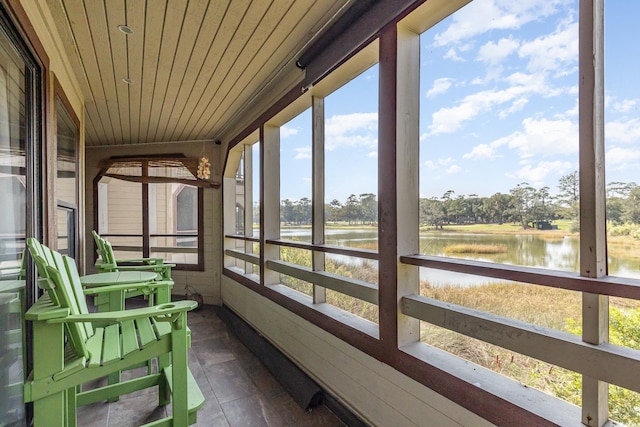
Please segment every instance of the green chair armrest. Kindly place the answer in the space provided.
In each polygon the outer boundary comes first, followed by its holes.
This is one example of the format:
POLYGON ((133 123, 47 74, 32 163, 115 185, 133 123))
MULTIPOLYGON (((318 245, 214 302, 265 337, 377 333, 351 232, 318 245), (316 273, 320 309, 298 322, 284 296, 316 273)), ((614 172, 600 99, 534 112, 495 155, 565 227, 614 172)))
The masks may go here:
POLYGON ((122 271, 133 270, 133 271, 140 270, 146 270, 157 271, 175 267, 175 264, 153 264, 131 265, 122 265, 118 264, 117 267, 112 267, 122 271))
POLYGON ((83 289, 83 293, 86 295, 93 295, 121 291, 138 289, 143 290, 153 290, 165 287, 173 287, 174 283, 173 281, 157 281, 153 282, 147 282, 123 284, 105 285, 101 286, 89 287, 83 289))
POLYGON ((164 259, 162 258, 135 258, 133 259, 115 259, 116 263, 146 263, 152 265, 156 265, 154 264, 160 265, 164 264, 164 259))
POLYGON ((131 320, 153 317, 165 317, 193 310, 197 307, 197 302, 189 300, 172 302, 151 307, 147 307, 120 311, 74 315, 70 315, 64 318, 57 318, 48 320, 49 323, 91 322, 92 323, 101 322, 116 323, 131 320))
POLYGON ((25 319, 32 321, 40 321, 58 318, 63 319, 69 316, 70 310, 67 308, 62 308, 52 303, 49 296, 45 295, 29 308, 25 314, 25 319))

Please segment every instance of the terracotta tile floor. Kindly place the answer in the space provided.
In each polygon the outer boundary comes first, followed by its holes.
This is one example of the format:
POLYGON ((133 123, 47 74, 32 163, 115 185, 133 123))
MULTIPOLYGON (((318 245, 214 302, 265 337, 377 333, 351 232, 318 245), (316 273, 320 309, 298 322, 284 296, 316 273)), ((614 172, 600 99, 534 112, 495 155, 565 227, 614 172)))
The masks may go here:
MULTIPOLYGON (((207 400, 204 406, 199 412, 197 426, 226 426, 237 427, 260 426, 293 426, 297 427, 312 426, 345 426, 342 422, 323 405, 308 412, 299 407, 255 356, 232 334, 227 330, 226 326, 217 316, 217 307, 205 306, 199 310, 189 313, 188 321, 192 334, 192 346, 189 352, 190 368, 207 400)), ((164 416, 169 407, 157 407, 157 390, 152 388, 123 396, 118 402, 110 403, 102 402, 82 407, 78 411, 78 426, 104 427, 109 426, 125 427, 136 426, 164 416)), ((135 370, 124 373, 123 377, 136 375, 135 370)))

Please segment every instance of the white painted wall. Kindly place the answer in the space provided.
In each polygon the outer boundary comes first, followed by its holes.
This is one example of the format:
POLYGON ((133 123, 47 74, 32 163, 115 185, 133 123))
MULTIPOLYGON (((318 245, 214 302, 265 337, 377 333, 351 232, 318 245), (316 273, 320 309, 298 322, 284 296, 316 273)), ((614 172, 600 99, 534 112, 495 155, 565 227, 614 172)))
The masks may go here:
POLYGON ((222 277, 222 301, 274 344, 327 391, 344 402, 349 402, 349 408, 371 425, 388 427, 395 426, 488 426, 492 424, 409 378, 287 310, 230 279, 222 277))
MULTIPOLYGON (((175 282, 173 293, 185 295, 185 285, 190 285, 203 295, 206 304, 220 304, 220 286, 222 251, 222 190, 209 188, 204 190, 204 271, 173 271, 172 276, 175 282)), ((98 165, 100 160, 109 158, 114 155, 127 156, 141 156, 151 154, 158 154, 181 153, 189 157, 198 157, 203 147, 202 142, 182 142, 176 143, 143 144, 114 147, 103 147, 87 148, 86 153, 87 163, 85 187, 85 203, 86 223, 85 238, 88 242, 92 242, 91 231, 94 223, 93 188, 93 180, 99 170, 98 165)), ((220 146, 207 142, 206 150, 210 157, 216 162, 220 159, 220 146)), ((87 249, 87 268, 87 272, 94 272, 90 243, 87 249)), ((212 171, 212 180, 220 181, 220 168, 216 165, 212 171)), ((113 197, 124 197, 120 195, 112 196, 110 188, 109 203, 114 203, 113 197)), ((174 215, 171 211, 166 215, 174 215)), ((158 208, 163 207, 158 203, 158 208)))

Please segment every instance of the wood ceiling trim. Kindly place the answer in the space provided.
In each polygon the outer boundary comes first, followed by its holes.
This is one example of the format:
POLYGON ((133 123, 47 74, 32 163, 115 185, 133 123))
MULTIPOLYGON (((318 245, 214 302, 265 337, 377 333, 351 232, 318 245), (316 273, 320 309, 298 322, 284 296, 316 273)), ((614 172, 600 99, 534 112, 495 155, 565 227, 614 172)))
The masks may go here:
POLYGON ((105 23, 106 37, 109 41, 111 61, 113 65, 112 72, 112 77, 115 87, 116 102, 115 109, 119 113, 117 119, 120 138, 121 143, 130 143, 131 128, 130 117, 129 85, 123 82, 122 79, 129 77, 128 71, 127 54, 127 35, 118 30, 117 26, 122 25, 126 23, 126 12, 123 3, 117 5, 106 9, 105 23))
POLYGON ((84 8, 84 3, 79 0, 66 0, 63 6, 67 17, 70 23, 70 27, 72 34, 77 46, 78 51, 90 93, 85 105, 89 116, 93 119, 90 121, 98 141, 105 138, 111 125, 108 121, 107 123, 96 105, 99 100, 104 101, 106 97, 101 85, 97 87, 95 85, 95 76, 100 76, 99 68, 95 50, 92 48, 91 35, 84 8))
MULTIPOLYGON (((186 125, 193 134, 199 136, 195 139, 201 139, 201 132, 203 125, 199 125, 205 112, 211 108, 215 110, 220 103, 218 98, 221 85, 226 81, 242 71, 238 63, 241 60, 243 52, 248 49, 251 53, 248 55, 253 55, 258 51, 253 41, 257 34, 261 34, 264 30, 260 27, 265 24, 265 19, 273 2, 261 1, 263 2, 251 2, 249 8, 245 14, 240 25, 222 57, 214 75, 218 75, 220 78, 210 79, 201 102, 198 103, 186 125)), ((270 31, 267 26, 266 31, 270 31)))
MULTIPOLYGON (((302 1, 296 0, 293 6, 289 11, 287 16, 282 19, 288 22, 298 22, 293 29, 282 25, 271 34, 272 40, 268 41, 268 44, 279 46, 278 52, 263 51, 253 57, 252 62, 248 65, 247 69, 264 70, 264 73, 254 73, 243 75, 237 82, 239 88, 250 88, 249 93, 254 96, 264 85, 265 81, 271 81, 282 68, 286 66, 287 61, 292 61, 303 47, 304 35, 316 24, 317 14, 324 8, 315 1, 302 1), (278 61, 277 65, 273 64, 278 61)), ((226 109, 220 112, 216 118, 211 118, 212 122, 224 123, 233 120, 238 111, 242 111, 251 98, 247 99, 236 97, 230 99, 227 104, 227 99, 222 100, 222 105, 226 105, 226 109)), ((212 138, 220 133, 221 129, 219 128, 206 136, 212 138)))
POLYGON ((273 90, 282 92, 282 88, 298 81, 300 73, 290 65, 311 37, 352 0, 319 2, 311 0, 215 0, 181 1, 165 0, 117 1, 50 0, 59 10, 60 27, 67 31, 76 43, 67 49, 71 56, 77 54, 82 66, 77 72, 85 77, 86 84, 83 88, 86 101, 86 146, 96 146, 211 139, 230 126, 229 120, 241 120, 248 103, 255 103, 256 95, 274 97, 273 90), (124 35, 116 27, 124 23, 135 31, 132 35, 124 35), (131 86, 121 81, 126 76, 134 81, 131 86))
POLYGON ((85 11, 94 50, 99 53, 97 57, 99 72, 98 84, 102 84, 102 89, 106 103, 106 114, 111 125, 112 134, 111 141, 115 141, 122 140, 123 135, 120 117, 119 104, 117 98, 117 90, 113 73, 113 63, 111 55, 112 50, 109 36, 105 6, 103 2, 84 2, 85 11))
POLYGON ((147 134, 145 140, 154 142, 157 131, 157 127, 159 123, 161 111, 169 83, 170 75, 173 69, 180 35, 184 22, 187 6, 187 2, 169 2, 165 15, 162 35, 162 39, 158 61, 162 66, 157 67, 155 82, 152 98, 151 108, 148 120, 147 134))
POLYGON ((146 17, 146 10, 144 2, 138 1, 128 1, 126 4, 126 19, 125 24, 134 30, 134 34, 126 37, 126 49, 128 69, 128 76, 134 80, 134 84, 128 86, 128 96, 130 121, 130 132, 129 143, 136 143, 141 140, 140 133, 141 111, 143 63, 145 34, 144 32, 146 17))
POLYGON ((187 70, 190 61, 193 55, 196 44, 192 42, 198 39, 202 31, 208 10, 211 6, 211 2, 190 2, 186 11, 181 30, 175 55, 173 60, 171 72, 162 101, 159 115, 153 138, 154 141, 162 141, 166 132, 168 121, 173 111, 173 107, 176 98, 182 86, 181 84, 187 70))
POLYGON ((85 118, 85 125, 84 123, 85 131, 85 146, 87 146, 87 141, 93 141, 97 143, 99 139, 97 131, 97 126, 101 126, 101 124, 96 125, 94 122, 95 119, 99 119, 99 115, 96 111, 95 103, 91 103, 89 104, 85 104, 85 111, 86 109, 85 118))
POLYGON ((216 36, 214 43, 219 49, 212 49, 210 53, 214 53, 207 58, 201 73, 196 80, 194 86, 193 96, 189 98, 180 116, 180 125, 177 130, 172 136, 171 140, 194 139, 198 139, 191 131, 195 114, 197 118, 198 113, 201 109, 202 104, 208 100, 211 82, 218 79, 211 76, 218 76, 218 71, 222 65, 225 57, 228 57, 228 52, 232 44, 236 43, 244 42, 245 38, 242 35, 244 18, 252 2, 249 0, 234 0, 223 20, 222 25, 216 36))
POLYGON ((170 110, 169 117, 162 123, 167 123, 165 130, 159 139, 165 141, 170 140, 174 140, 174 135, 181 131, 182 127, 181 116, 188 102, 194 94, 195 84, 199 76, 203 75, 206 69, 206 65, 211 55, 215 55, 214 48, 214 41, 222 25, 223 19, 226 15, 230 4, 228 1, 225 5, 219 4, 217 1, 214 7, 210 1, 209 6, 203 20, 202 27, 194 44, 193 51, 186 66, 185 72, 181 77, 181 83, 175 96, 170 110), (197 54, 200 52, 207 52, 204 54, 197 54))
POLYGON ((166 2, 156 1, 146 3, 146 9, 144 33, 144 46, 142 76, 140 80, 141 93, 140 112, 139 137, 139 141, 146 141, 150 124, 151 110, 156 83, 156 79, 160 53, 164 23, 164 18, 166 11, 166 2))
POLYGON ((237 84, 242 77, 248 74, 254 75, 258 73, 265 74, 262 68, 254 68, 250 67, 251 62, 259 55, 275 57, 283 50, 277 45, 277 49, 271 49, 266 43, 277 29, 281 27, 292 5, 293 1, 280 1, 272 3, 266 11, 256 10, 251 15, 256 18, 260 17, 259 21, 247 23, 247 27, 253 26, 253 31, 244 44, 240 46, 240 50, 234 59, 233 64, 228 67, 227 72, 220 81, 217 88, 210 98, 208 103, 203 109, 198 120, 194 126, 194 132, 199 135, 207 134, 206 126, 216 122, 215 115, 219 116, 218 107, 224 104, 231 93, 232 99, 241 99, 246 102, 253 91, 246 87, 237 84))

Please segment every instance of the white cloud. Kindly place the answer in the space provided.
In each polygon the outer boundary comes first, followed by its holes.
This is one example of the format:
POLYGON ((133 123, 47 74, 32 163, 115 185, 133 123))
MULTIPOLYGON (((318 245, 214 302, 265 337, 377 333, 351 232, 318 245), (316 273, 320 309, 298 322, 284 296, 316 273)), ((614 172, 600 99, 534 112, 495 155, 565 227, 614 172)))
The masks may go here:
POLYGON ((531 73, 556 71, 560 71, 560 74, 567 74, 577 69, 578 53, 578 22, 564 22, 553 33, 536 38, 536 39, 522 44, 518 52, 519 56, 528 60, 527 68, 531 73))
POLYGON ((514 113, 514 112, 521 111, 526 105, 529 102, 527 98, 522 97, 517 99, 509 106, 509 107, 500 111, 499 116, 502 119, 514 113))
POLYGON ((492 142, 492 145, 500 146, 506 144, 511 148, 518 150, 521 157, 526 158, 539 155, 544 156, 548 156, 573 154, 578 152, 578 128, 577 124, 568 120, 552 120, 528 118, 523 121, 523 130, 515 132, 505 137, 492 142))
POLYGON ((446 171, 446 174, 453 174, 457 173, 463 169, 459 166, 454 164, 455 165, 451 165, 446 171))
POLYGON ((502 38, 496 43, 492 41, 488 42, 479 49, 478 60, 491 64, 497 64, 499 63, 511 54, 517 50, 520 44, 519 42, 510 38, 502 38))
POLYGON ((280 137, 283 139, 296 135, 299 133, 299 129, 291 128, 286 126, 282 126, 281 128, 280 126, 280 137))
POLYGON ((526 165, 512 175, 519 179, 537 187, 544 185, 547 177, 551 175, 561 176, 572 169, 571 163, 567 161, 543 161, 538 163, 535 167, 529 164, 526 165))
POLYGON ((312 158, 311 147, 302 147, 298 148, 295 148, 296 155, 295 155, 294 159, 297 160, 306 159, 310 159, 312 158))
POLYGON ((492 30, 501 29, 516 29, 528 22, 553 14, 557 11, 557 6, 568 2, 565 0, 474 0, 453 15, 451 24, 442 32, 434 37, 436 46, 444 46, 457 43, 461 41, 492 30))
POLYGON ((446 168, 447 173, 452 173, 457 172, 461 168, 454 164, 454 160, 451 156, 446 158, 440 158, 436 160, 428 160, 424 162, 424 166, 428 169, 434 170, 440 168, 446 168), (448 171, 451 170, 451 172, 448 171))
POLYGON ((326 131, 326 150, 332 150, 341 147, 362 147, 375 148, 377 144, 378 113, 350 113, 352 114, 337 115, 330 117, 326 122, 325 133, 326 131))
POLYGON ((464 59, 458 55, 457 51, 455 48, 451 48, 444 54, 444 59, 447 59, 460 62, 464 61, 464 59))
POLYGON ((577 97, 574 104, 572 108, 561 113, 555 115, 554 117, 559 119, 570 118, 576 118, 578 117, 579 109, 579 105, 577 97))
POLYGON ((502 157, 496 154, 496 150, 500 144, 493 143, 491 144, 480 144, 474 147, 471 152, 464 154, 462 158, 475 160, 486 159, 492 159, 502 157))
POLYGON ((432 114, 432 123, 429 128, 429 134, 443 134, 452 133, 460 129, 463 122, 473 119, 479 114, 490 110, 496 106, 510 102, 514 103, 502 112, 502 118, 511 112, 516 111, 522 107, 528 102, 525 96, 535 93, 547 94, 550 90, 539 77, 531 76, 527 78, 523 74, 519 74, 510 81, 516 82, 520 81, 523 84, 517 84, 502 90, 487 90, 474 93, 469 95, 462 99, 458 105, 451 107, 444 107, 432 114))
POLYGON ((449 78, 439 78, 434 81, 432 88, 426 93, 426 97, 433 97, 440 94, 445 93, 452 85, 455 79, 449 78))
POLYGON ((638 163, 640 160, 640 149, 632 149, 616 147, 607 150, 605 157, 607 165, 613 169, 619 170, 620 169, 624 169, 631 166, 637 168, 638 163))
POLYGON ((373 158, 377 158, 378 156, 378 151, 372 151, 367 154, 367 157, 373 158))
POLYGON ((626 99, 619 102, 615 102, 613 105, 613 110, 619 112, 623 113, 627 113, 631 111, 637 104, 637 100, 626 99))
POLYGON ((605 126, 605 134, 607 141, 613 141, 625 143, 629 143, 638 142, 640 139, 640 120, 635 118, 627 121, 608 122, 605 126))

